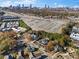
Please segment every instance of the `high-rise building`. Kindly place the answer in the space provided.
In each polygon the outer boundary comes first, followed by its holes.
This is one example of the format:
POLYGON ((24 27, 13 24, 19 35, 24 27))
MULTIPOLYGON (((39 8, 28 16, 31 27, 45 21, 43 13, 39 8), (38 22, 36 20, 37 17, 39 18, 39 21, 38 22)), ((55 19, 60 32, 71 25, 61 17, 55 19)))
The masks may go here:
POLYGON ((47 8, 47 5, 45 3, 45 8, 47 8))
POLYGON ((18 7, 20 8, 21 6, 19 3, 18 7))
POLYGON ((23 9, 25 7, 23 3, 22 6, 23 9))
POLYGON ((48 10, 50 8, 48 4, 48 10))
POLYGON ((30 4, 30 10, 32 8, 32 4, 30 4))

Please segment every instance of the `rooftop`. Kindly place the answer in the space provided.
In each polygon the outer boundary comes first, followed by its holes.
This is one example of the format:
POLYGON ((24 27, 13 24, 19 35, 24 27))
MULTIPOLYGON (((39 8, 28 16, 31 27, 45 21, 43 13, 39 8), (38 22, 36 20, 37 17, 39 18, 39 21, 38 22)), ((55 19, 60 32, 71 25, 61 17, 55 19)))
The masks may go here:
POLYGON ((17 16, 3 16, 4 19, 19 19, 19 17, 17 16))

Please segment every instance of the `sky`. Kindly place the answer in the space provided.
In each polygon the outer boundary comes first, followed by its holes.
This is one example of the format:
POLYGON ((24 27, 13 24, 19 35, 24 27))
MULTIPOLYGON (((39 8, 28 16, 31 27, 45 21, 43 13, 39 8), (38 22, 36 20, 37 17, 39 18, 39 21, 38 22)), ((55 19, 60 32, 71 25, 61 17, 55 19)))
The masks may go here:
POLYGON ((20 5, 25 4, 23 5, 27 6, 31 4, 34 6, 40 7, 44 7, 46 3, 47 7, 49 5, 51 7, 75 7, 73 8, 79 7, 79 0, 0 0, 0 6, 4 7, 5 6, 6 7, 11 5, 15 6, 19 4, 22 4, 20 5))

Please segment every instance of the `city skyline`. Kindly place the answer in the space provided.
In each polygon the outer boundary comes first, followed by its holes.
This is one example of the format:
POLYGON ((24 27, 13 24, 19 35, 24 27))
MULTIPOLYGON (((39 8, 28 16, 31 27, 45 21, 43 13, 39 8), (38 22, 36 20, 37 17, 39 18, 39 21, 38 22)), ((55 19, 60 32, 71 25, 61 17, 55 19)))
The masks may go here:
POLYGON ((25 6, 29 6, 31 3, 33 6, 40 7, 44 7, 46 3, 47 6, 54 7, 72 7, 76 8, 79 7, 79 0, 74 1, 76 0, 67 0, 69 1, 65 0, 7 0, 3 1, 5 0, 0 0, 0 6, 5 7, 7 7, 11 5, 16 6, 20 4, 22 5, 23 3, 25 6))

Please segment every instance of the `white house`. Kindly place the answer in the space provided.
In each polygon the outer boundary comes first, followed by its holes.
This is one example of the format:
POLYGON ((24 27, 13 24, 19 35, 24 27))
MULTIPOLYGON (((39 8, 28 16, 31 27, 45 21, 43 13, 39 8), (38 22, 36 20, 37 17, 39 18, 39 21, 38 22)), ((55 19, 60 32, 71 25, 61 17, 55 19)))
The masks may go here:
POLYGON ((77 33, 71 33, 70 37, 75 40, 79 40, 79 34, 77 33))

